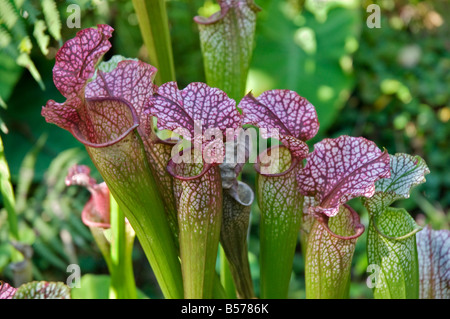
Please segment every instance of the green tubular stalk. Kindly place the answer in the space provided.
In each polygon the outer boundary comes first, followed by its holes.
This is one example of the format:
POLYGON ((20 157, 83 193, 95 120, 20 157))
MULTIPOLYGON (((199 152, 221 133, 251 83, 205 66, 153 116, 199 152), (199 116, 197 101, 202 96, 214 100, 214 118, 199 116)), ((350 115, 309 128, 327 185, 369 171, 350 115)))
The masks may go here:
POLYGON ((159 85, 171 81, 175 81, 175 72, 170 34, 165 2, 164 0, 133 0, 133 3, 138 20, 143 40, 149 55, 150 63, 158 69, 158 73, 156 75, 156 84, 159 85))
POLYGON ((256 167, 258 172, 257 183, 257 197, 261 212, 260 236, 261 298, 287 298, 294 256, 300 227, 303 196, 301 196, 297 188, 296 172, 301 167, 301 163, 291 159, 291 152, 283 146, 277 146, 270 149, 260 161, 270 159, 270 164, 264 167, 260 164, 256 167))
POLYGON ((229 299, 229 297, 222 284, 221 283, 219 275, 216 274, 214 278, 213 288, 212 297, 214 299, 229 299))
POLYGON ((109 189, 132 226, 150 263, 165 298, 183 298, 182 278, 177 249, 165 214, 164 205, 159 195, 155 181, 148 163, 142 141, 137 131, 133 130, 122 139, 113 144, 102 147, 92 147, 85 145, 92 160, 103 177, 109 189))
POLYGON ((110 299, 137 299, 137 292, 133 273, 132 258, 132 251, 134 239, 134 232, 129 225, 126 225, 124 215, 114 198, 110 195, 110 211, 111 233, 111 264, 112 268, 110 271, 111 276, 110 295, 110 299))
MULTIPOLYGON (((217 276, 215 269, 222 218, 222 192, 219 166, 214 166, 204 169, 203 164, 174 164, 175 190, 178 200, 178 222, 180 231, 179 238, 185 299, 207 299, 212 298, 215 278, 217 276)), ((174 163, 170 161, 169 166, 174 163)))
POLYGON ((307 299, 347 299, 349 296, 351 269, 351 263, 357 239, 364 232, 364 226, 361 225, 357 213, 347 205, 343 205, 336 216, 329 219, 322 217, 327 220, 315 220, 312 226, 308 237, 305 268, 306 296, 307 299))
POLYGON ((244 96, 245 92, 247 77, 254 45, 254 37, 257 13, 260 9, 254 4, 253 0, 242 0, 236 1, 224 0, 219 2, 221 10, 208 18, 198 16, 194 18, 199 27, 201 45, 204 63, 205 73, 208 85, 219 88, 226 92, 230 97, 238 101, 244 96))
POLYGON ((220 279, 221 283, 225 290, 228 298, 231 299, 236 299, 236 289, 234 284, 232 275, 230 270, 230 266, 223 248, 221 245, 219 249, 220 267, 220 279))
POLYGON ((253 192, 249 186, 242 182, 238 181, 237 191, 233 192, 234 188, 228 189, 224 189, 223 202, 223 217, 221 235, 221 242, 228 262, 230 273, 234 281, 236 291, 233 296, 242 299, 250 299, 255 297, 248 258, 247 236, 249 224, 251 205, 254 198, 253 192))

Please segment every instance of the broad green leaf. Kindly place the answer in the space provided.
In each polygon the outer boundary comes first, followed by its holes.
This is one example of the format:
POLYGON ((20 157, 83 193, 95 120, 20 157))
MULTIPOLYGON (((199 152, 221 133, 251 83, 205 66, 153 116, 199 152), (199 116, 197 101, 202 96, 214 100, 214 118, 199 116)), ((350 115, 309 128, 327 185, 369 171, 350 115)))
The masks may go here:
MULTIPOLYGON (((298 4, 304 2, 279 0, 263 1, 259 0, 262 10, 258 18, 256 43, 251 66, 248 89, 253 91, 257 95, 268 89, 282 88, 296 91, 316 107, 319 123, 323 132, 328 129, 347 100, 355 84, 355 78, 351 65, 353 52, 347 49, 347 42, 357 43, 361 27, 360 9, 355 6, 344 5, 342 1, 329 10, 325 21, 319 19, 310 11, 298 4), (264 77, 269 79, 268 86, 262 87, 264 77)), ((346 0, 346 4, 353 3, 346 0)))
POLYGON ((252 0, 218 0, 221 10, 208 18, 198 16, 194 19, 199 26, 201 47, 204 61, 205 73, 207 82, 210 86, 219 88, 226 92, 230 97, 238 101, 244 96, 246 87, 247 76, 254 46, 254 37, 257 13, 260 9, 255 4, 252 0))
POLYGON ((41 282, 34 281, 20 286, 14 295, 13 299, 70 299, 70 288, 61 282, 51 282, 39 281, 41 282))
POLYGON ((420 299, 450 299, 450 230, 432 230, 430 226, 425 228, 417 234, 417 244, 419 264, 420 292, 420 299))
POLYGON ((327 224, 322 220, 315 219, 310 230, 307 243, 305 271, 306 291, 306 297, 309 299, 343 299, 349 297, 349 293, 351 274, 351 264, 357 239, 361 235, 364 228, 360 223, 359 218, 356 212, 346 204, 340 206, 338 214, 328 219, 327 224))
POLYGON ((257 194, 258 202, 261 212, 260 237, 261 294, 261 298, 287 298, 288 291, 292 270, 293 261, 301 220, 303 197, 298 190, 296 176, 302 164, 292 156, 290 151, 285 146, 277 146, 268 150, 268 152, 260 155, 256 168, 258 172, 257 179, 257 194))
POLYGON ((417 299, 419 292, 419 275, 417 251, 415 235, 421 228, 416 224, 414 220, 404 209, 400 209, 388 207, 382 212, 373 217, 369 225, 367 245, 368 262, 374 269, 376 273, 374 285, 374 297, 378 299, 417 299))

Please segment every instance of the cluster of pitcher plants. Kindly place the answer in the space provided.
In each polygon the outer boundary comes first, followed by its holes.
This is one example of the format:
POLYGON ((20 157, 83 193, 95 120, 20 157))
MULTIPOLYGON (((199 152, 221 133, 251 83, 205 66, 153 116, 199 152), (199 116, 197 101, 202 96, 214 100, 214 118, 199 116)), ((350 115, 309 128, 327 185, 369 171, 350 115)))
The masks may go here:
MULTIPOLYGON (((162 31, 158 36, 144 36, 156 30, 153 24, 160 22, 164 31, 167 25, 160 1, 135 1, 135 6, 145 4, 155 7, 137 10, 143 36, 156 67, 138 60, 115 56, 101 63, 102 56, 111 48, 112 27, 105 25, 81 30, 58 51, 53 72, 54 83, 66 100, 62 103, 51 100, 41 109, 46 121, 67 130, 84 145, 92 161, 104 180, 98 185, 85 165, 73 167, 66 178, 67 185, 82 185, 93 194, 82 213, 83 220, 90 228, 108 266, 115 298, 137 298, 131 256, 134 239, 139 240, 165 298, 287 298, 294 257, 299 237, 305 264, 306 298, 349 298, 352 259, 357 239, 366 231, 368 263, 373 274, 368 281, 376 298, 449 298, 449 232, 420 228, 404 209, 391 207, 395 200, 409 197, 410 189, 424 182, 429 169, 421 157, 404 154, 393 154, 362 137, 343 136, 323 139, 310 149, 306 142, 318 134, 319 122, 315 107, 297 92, 281 89, 267 91, 256 97, 244 90, 253 49, 256 16, 260 9, 250 0, 221 0, 220 11, 208 18, 197 17, 207 83, 194 82, 180 89, 164 59, 171 59, 162 31), (259 238, 260 294, 255 294, 249 263, 247 243, 251 206, 258 204, 260 212, 259 238), (361 198, 370 216, 367 230, 360 221, 359 214, 346 202, 357 197, 361 198), (257 175, 256 185, 248 185, 240 180, 242 168, 248 162, 252 163, 257 175), (216 265, 218 254, 225 272, 216 273, 216 265), (143 23, 145 16, 151 23, 143 23)), ((18 297, 16 289, 4 283, 0 291, 0 297, 18 297)), ((44 282, 40 290, 52 290, 44 282)), ((65 292, 64 288, 56 287, 52 291, 65 292)))

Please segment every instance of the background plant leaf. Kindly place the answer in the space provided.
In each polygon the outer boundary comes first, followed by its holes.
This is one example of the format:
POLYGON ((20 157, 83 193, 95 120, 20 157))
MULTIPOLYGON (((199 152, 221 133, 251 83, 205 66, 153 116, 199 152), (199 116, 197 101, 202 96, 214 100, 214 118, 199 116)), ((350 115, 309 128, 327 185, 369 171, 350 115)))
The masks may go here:
POLYGON ((323 134, 334 121, 340 110, 347 100, 354 86, 355 81, 351 65, 353 49, 347 43, 357 43, 361 27, 360 11, 355 6, 358 1, 335 3, 327 8, 327 13, 320 18, 311 8, 305 8, 295 2, 276 0, 257 1, 263 11, 258 15, 256 44, 249 77, 248 90, 252 90, 257 95, 268 89, 281 88, 293 90, 308 99, 316 108, 323 134), (263 82, 260 77, 270 79, 263 82))
POLYGON ((417 234, 417 243, 419 263, 420 291, 420 299, 450 299, 450 230, 432 230, 431 227, 425 227, 422 231, 417 234))

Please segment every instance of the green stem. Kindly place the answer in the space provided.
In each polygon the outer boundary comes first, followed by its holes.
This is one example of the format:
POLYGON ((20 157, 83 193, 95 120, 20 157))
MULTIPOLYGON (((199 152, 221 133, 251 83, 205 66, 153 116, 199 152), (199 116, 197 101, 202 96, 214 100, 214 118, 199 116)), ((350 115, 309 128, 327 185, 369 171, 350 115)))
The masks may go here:
POLYGON ((230 266, 225 254, 224 250, 222 246, 221 245, 219 250, 220 258, 220 275, 221 283, 223 286, 226 292, 227 297, 232 299, 236 299, 236 289, 234 284, 232 274, 231 276, 230 266))
POLYGON ((137 297, 136 287, 133 273, 132 260, 132 246, 134 239, 134 234, 128 234, 132 236, 127 236, 125 220, 125 217, 112 195, 110 197, 111 246, 111 272, 110 299, 136 299, 137 297), (131 237, 130 239, 126 237, 131 237))
POLYGON ((92 160, 103 177, 110 191, 127 218, 135 232, 151 266, 160 287, 165 297, 178 299, 183 298, 183 290, 181 270, 177 249, 165 214, 164 205, 157 189, 156 183, 151 171, 140 136, 135 130, 125 139, 112 146, 98 148, 86 146, 92 160), (123 172, 127 173, 126 177, 117 176, 123 172), (132 169, 124 169, 130 167, 132 169))
POLYGON ((175 81, 175 72, 170 34, 169 30, 168 19, 164 0, 133 0, 133 3, 138 20, 143 40, 148 51, 150 63, 158 69, 155 81, 157 86, 170 81, 175 81))
POLYGON ((282 146, 277 146, 270 149, 267 154, 269 158, 273 156, 278 159, 274 161, 267 167, 258 166, 257 184, 258 202, 261 210, 260 241, 261 285, 261 298, 280 299, 287 298, 292 271, 293 261, 301 222, 303 198, 298 190, 296 176, 298 171, 301 167, 301 163, 291 158, 290 150, 282 146), (259 170, 264 168, 264 172, 259 170))
POLYGON ((178 213, 180 252, 185 298, 192 299, 208 299, 212 297, 216 273, 215 268, 218 250, 222 217, 222 192, 219 168, 215 166, 211 167, 202 175, 193 179, 184 179, 180 176, 197 176, 202 169, 199 165, 182 163, 176 165, 177 176, 175 191, 179 199, 178 213))
POLYGON ((248 232, 251 206, 254 198, 253 192, 249 186, 242 182, 238 182, 236 186, 229 189, 224 189, 223 202, 223 215, 221 235, 221 245, 226 256, 226 260, 229 271, 233 279, 235 290, 234 297, 242 299, 251 299, 255 297, 248 258, 247 236, 248 232))

